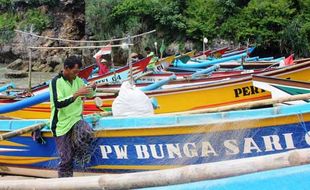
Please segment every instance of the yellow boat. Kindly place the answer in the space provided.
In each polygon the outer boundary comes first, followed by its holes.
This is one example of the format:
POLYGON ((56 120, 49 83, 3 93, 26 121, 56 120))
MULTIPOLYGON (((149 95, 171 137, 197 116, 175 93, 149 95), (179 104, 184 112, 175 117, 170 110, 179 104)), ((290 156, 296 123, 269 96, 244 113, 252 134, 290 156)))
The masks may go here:
MULTIPOLYGON (((252 84, 251 76, 242 78, 229 80, 227 81, 209 84, 181 88, 151 91, 146 93, 149 97, 155 97, 158 101, 160 108, 156 110, 156 114, 163 113, 178 112, 208 108, 234 104, 238 103, 247 102, 271 98, 271 94, 261 89, 254 87, 252 84)), ((310 61, 306 61, 297 64, 271 71, 266 72, 261 75, 268 76, 272 76, 289 79, 310 82, 310 61)), ((38 119, 49 118, 50 114, 49 102, 44 103, 17 111, 8 113, 2 115, 10 117, 19 118, 32 119, 36 118, 38 119)), ((111 95, 109 96, 101 96, 104 102, 103 108, 98 109, 92 99, 85 101, 84 114, 89 114, 102 110, 100 109, 110 108, 115 97, 115 95, 111 95)))

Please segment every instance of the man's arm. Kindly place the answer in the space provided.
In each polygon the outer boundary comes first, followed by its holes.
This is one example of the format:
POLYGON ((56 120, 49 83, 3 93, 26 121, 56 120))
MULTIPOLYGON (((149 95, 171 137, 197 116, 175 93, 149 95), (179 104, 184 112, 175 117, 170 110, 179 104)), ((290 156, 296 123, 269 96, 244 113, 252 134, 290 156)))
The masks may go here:
POLYGON ((58 98, 59 93, 61 93, 59 89, 57 87, 57 79, 59 78, 54 78, 51 83, 50 82, 51 87, 50 89, 52 93, 51 96, 52 94, 52 99, 54 104, 57 109, 62 108, 67 106, 71 104, 75 100, 72 95, 68 97, 60 98, 58 98))

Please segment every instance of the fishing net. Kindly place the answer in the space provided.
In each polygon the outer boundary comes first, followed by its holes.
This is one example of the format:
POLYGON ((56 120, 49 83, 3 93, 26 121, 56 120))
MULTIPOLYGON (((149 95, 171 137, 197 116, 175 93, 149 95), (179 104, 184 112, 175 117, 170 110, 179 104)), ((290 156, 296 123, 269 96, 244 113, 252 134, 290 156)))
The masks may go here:
POLYGON ((89 163, 91 161, 91 157, 93 154, 95 150, 96 141, 95 138, 94 131, 89 125, 89 124, 82 120, 81 119, 74 127, 72 133, 72 139, 74 154, 74 160, 77 166, 82 167, 80 168, 85 168, 85 165, 89 163))

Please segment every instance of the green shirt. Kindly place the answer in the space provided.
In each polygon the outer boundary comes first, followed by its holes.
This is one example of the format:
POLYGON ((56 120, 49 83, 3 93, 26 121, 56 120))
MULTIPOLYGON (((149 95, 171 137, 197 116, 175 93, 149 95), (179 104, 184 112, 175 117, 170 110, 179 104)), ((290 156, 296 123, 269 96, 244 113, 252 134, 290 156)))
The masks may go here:
MULTIPOLYGON (((81 97, 77 97, 74 101, 73 95, 75 92, 85 85, 81 78, 77 77, 72 81, 72 85, 68 80, 66 80, 62 74, 57 75, 51 82, 49 86, 50 95, 51 109, 51 129, 54 136, 61 136, 67 133, 73 126, 77 122, 82 119, 83 105, 83 101, 81 97)), ((94 93, 90 94, 93 95, 94 93)))

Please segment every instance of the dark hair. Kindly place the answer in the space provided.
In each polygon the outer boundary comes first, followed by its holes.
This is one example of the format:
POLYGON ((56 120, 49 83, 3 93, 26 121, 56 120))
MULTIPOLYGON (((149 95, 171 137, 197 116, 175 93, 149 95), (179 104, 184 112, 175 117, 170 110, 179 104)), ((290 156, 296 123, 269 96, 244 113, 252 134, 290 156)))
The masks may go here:
POLYGON ((80 57, 76 56, 69 56, 64 62, 64 68, 68 68, 70 69, 74 68, 77 63, 78 65, 78 67, 81 68, 82 66, 82 62, 80 57))
POLYGON ((147 48, 146 46, 145 51, 151 51, 151 50, 148 46, 147 48))

